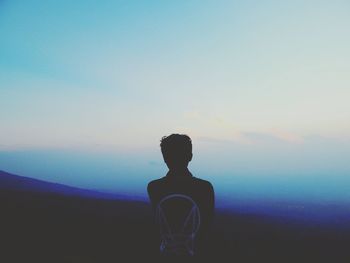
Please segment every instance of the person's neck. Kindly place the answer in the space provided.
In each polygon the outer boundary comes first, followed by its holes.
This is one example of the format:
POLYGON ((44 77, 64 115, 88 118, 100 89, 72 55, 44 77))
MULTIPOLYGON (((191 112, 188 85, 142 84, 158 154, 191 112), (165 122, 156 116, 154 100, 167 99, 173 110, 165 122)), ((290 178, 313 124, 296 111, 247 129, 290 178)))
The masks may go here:
POLYGON ((183 176, 188 174, 189 173, 190 173, 188 169, 188 167, 183 167, 185 168, 175 168, 169 169, 169 174, 173 176, 183 176))

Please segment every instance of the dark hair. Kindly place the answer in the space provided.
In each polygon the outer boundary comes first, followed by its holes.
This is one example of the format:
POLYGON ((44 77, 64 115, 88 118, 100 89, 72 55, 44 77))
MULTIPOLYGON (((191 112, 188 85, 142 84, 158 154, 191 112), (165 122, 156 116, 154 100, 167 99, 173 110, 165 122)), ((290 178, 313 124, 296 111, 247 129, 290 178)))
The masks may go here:
POLYGON ((160 145, 163 156, 168 165, 173 165, 172 164, 176 165, 187 164, 191 160, 192 156, 192 142, 190 137, 186 135, 180 134, 170 134, 172 135, 162 137, 160 145))

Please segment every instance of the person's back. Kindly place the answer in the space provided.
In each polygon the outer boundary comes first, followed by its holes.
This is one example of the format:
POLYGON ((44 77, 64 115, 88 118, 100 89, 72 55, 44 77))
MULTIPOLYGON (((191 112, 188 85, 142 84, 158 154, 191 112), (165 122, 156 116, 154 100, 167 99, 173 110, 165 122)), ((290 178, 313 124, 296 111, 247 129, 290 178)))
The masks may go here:
POLYGON ((158 224, 164 224, 168 228, 172 228, 165 231, 173 233, 169 236, 161 232, 161 251, 169 254, 178 252, 175 244, 179 243, 179 232, 183 231, 193 244, 187 247, 188 254, 193 255, 209 228, 214 212, 214 191, 212 185, 207 181, 194 177, 187 168, 189 162, 192 158, 192 148, 191 139, 185 135, 174 134, 163 138, 161 142, 161 148, 165 163, 167 164, 169 171, 166 176, 160 179, 150 182, 147 189, 153 207, 158 217, 158 224), (175 221, 179 221, 180 226, 176 226, 175 221), (175 248, 170 249, 169 246, 175 246, 175 248), (168 243, 167 237, 171 240, 168 243))

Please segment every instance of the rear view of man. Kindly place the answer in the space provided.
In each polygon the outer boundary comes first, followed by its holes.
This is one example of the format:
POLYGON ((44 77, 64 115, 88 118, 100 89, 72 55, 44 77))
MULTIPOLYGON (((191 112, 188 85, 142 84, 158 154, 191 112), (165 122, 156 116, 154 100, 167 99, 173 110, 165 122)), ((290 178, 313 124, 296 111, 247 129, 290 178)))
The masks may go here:
POLYGON ((211 222, 214 212, 214 191, 212 185, 208 181, 202 180, 193 176, 188 169, 188 165, 192 158, 192 141, 187 135, 174 134, 162 138, 160 145, 164 160, 169 169, 168 173, 160 179, 150 182, 147 189, 152 206, 156 215, 156 219, 160 229, 161 239, 160 250, 163 255, 196 255, 201 248, 211 222))

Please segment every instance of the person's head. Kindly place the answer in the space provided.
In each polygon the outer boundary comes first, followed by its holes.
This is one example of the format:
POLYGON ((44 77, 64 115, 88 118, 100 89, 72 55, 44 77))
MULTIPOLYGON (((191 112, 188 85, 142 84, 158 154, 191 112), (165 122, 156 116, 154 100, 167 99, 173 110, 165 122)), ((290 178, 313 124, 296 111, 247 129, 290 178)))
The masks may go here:
POLYGON ((161 151, 163 155, 164 160, 167 165, 169 169, 178 169, 187 168, 188 164, 192 159, 192 143, 190 137, 186 135, 178 134, 172 134, 168 136, 164 136, 161 140, 161 151))

